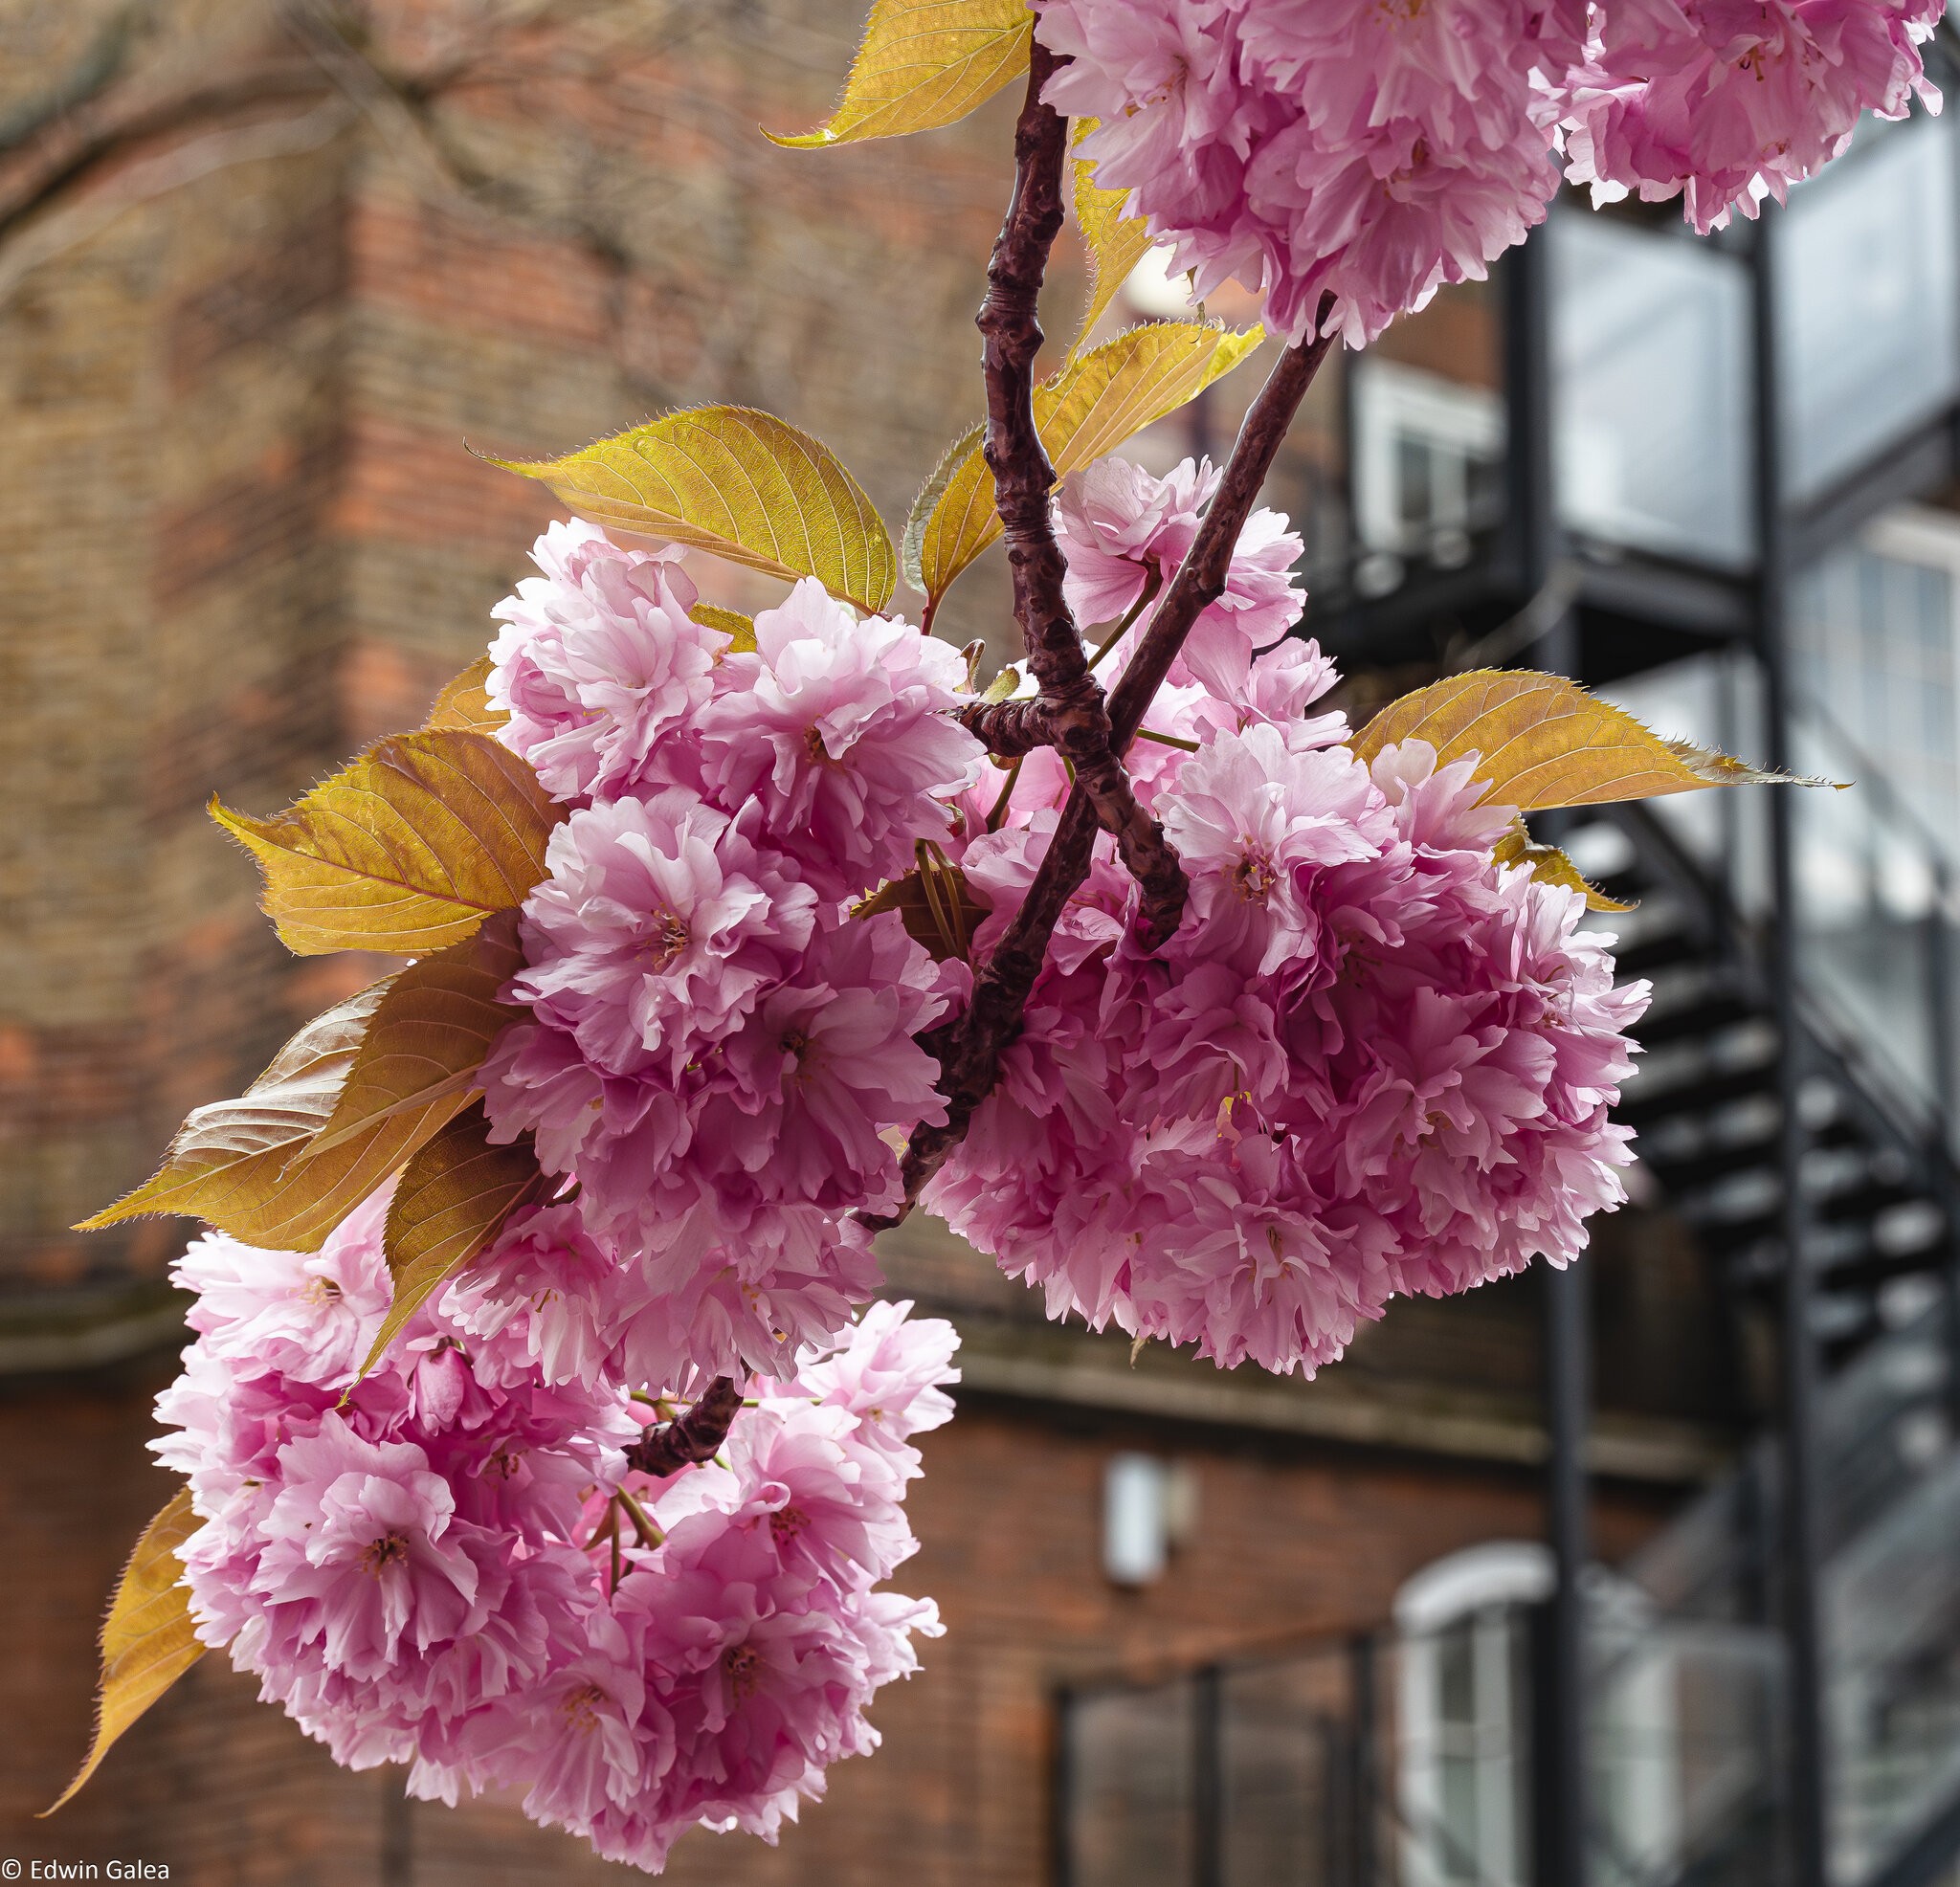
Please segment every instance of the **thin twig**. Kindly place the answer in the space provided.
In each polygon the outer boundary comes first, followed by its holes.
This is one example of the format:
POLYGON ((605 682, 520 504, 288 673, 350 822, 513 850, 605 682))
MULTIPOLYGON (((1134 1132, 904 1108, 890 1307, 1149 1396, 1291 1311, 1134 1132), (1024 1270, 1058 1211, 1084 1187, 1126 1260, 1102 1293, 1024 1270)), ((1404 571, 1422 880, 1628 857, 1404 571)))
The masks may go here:
POLYGON ((1057 476, 1039 435, 1034 413, 1035 365, 1043 338, 1036 310, 1049 253, 1062 225, 1067 155, 1067 122, 1039 96, 1058 61, 1037 40, 1032 50, 1028 86, 1015 136, 1016 176, 1009 209, 990 261, 988 292, 979 314, 988 411, 982 452, 992 477, 1012 576, 1014 607, 1038 694, 1035 704, 992 717, 1012 746, 989 745, 1011 756, 1037 744, 1053 744, 1067 760, 1139 884, 1151 933, 1169 936, 1182 911, 1189 885, 1160 825, 1140 807, 1116 749, 1102 690, 1090 673, 1079 629, 1064 595, 1065 562, 1054 531, 1050 501, 1057 476))
MULTIPOLYGON (((935 1040, 947 1116, 943 1125, 915 1127, 902 1164, 903 1204, 896 1214, 866 1219, 875 1228, 900 1223, 969 1129, 973 1114, 998 1079, 1000 1054, 1015 1035, 1057 922, 1089 870, 1099 821, 1086 792, 1074 789, 1025 899, 976 980, 971 1003, 956 1028, 935 1040)), ((1233 549, 1293 417, 1331 344, 1325 335, 1287 348, 1249 411, 1200 531, 1108 702, 1118 752, 1134 737, 1148 705, 1202 610, 1222 593, 1233 549)))

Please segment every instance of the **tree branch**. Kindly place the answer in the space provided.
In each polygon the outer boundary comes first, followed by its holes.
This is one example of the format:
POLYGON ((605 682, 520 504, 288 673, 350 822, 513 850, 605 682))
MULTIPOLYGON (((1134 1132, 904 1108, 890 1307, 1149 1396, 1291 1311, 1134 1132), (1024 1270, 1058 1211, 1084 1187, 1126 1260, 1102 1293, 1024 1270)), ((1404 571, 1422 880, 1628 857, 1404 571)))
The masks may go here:
MULTIPOLYGON (((1221 478, 1197 535, 1109 699, 1113 741, 1119 754, 1127 747, 1200 613, 1223 594, 1237 540, 1299 407, 1333 342, 1333 334, 1324 332, 1286 349, 1247 412, 1221 478)), ((1330 314, 1331 296, 1326 296, 1317 311, 1317 326, 1325 326, 1330 314)))
MULTIPOLYGON (((969 1127, 973 1113, 997 1083, 1000 1055, 1016 1033, 1057 922, 1089 870, 1100 821, 1079 781, 1023 902, 975 983, 971 1003, 957 1026, 930 1044, 943 1063, 939 1088, 947 1102, 947 1121, 915 1128, 902 1163, 903 1204, 894 1215, 866 1219, 875 1229, 900 1223, 969 1127)), ((1151 699, 1203 609, 1222 594, 1233 550, 1296 411, 1332 342, 1325 335, 1286 349, 1248 412, 1199 533, 1108 702, 1114 745, 1119 755, 1134 737, 1151 699)))
POLYGON ((688 1411, 661 1429, 650 1430, 625 1453, 628 1469, 660 1478, 714 1458, 743 1405, 742 1389, 730 1377, 716 1378, 688 1411))
POLYGON ((1180 917, 1189 885, 1160 825, 1140 807, 1111 738, 1111 724, 1102 688, 1090 673, 1080 632, 1064 597, 1065 561, 1055 536, 1050 506, 1056 477, 1034 416, 1035 362, 1043 339, 1036 309, 1049 252, 1062 225, 1067 148, 1067 122, 1039 97, 1058 61, 1038 40, 1032 47, 1028 87, 1015 137, 1016 178, 1009 209, 990 262, 988 293, 976 321, 983 337, 988 412, 982 454, 992 475, 1013 581, 1015 617, 1021 625, 1031 672, 1038 687, 1038 712, 1007 717, 1023 739, 1038 720, 1047 744, 1061 752, 1141 887, 1151 936, 1169 937, 1180 917))

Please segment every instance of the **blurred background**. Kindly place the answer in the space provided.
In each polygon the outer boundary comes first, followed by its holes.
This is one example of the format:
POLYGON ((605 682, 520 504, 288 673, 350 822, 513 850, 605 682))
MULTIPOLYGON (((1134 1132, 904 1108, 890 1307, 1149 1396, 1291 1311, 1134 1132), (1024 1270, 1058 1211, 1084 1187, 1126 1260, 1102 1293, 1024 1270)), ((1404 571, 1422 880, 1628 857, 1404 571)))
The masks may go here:
MULTIPOLYGON (((1671 733, 1858 785, 1848 793, 1740 792, 1566 818, 1558 834, 1587 873, 1638 908, 1605 922, 1657 991, 1623 1115, 1639 1132, 1631 1207, 1598 1222, 1585 1265, 1392 1312, 1311 1385, 1235 1372, 1042 1321, 1039 1300, 924 1223, 887 1240, 891 1288, 957 1321, 965 1340, 958 1422, 928 1438, 906 1588, 938 1597, 950 1630, 874 1709, 885 1750, 844 1765, 779 1849, 696 1833, 676 1850, 674 1880, 883 1887, 1948 1887, 1960 1878, 1960 1415, 1954 849, 1960 830, 1960 197, 1950 120, 1864 128, 1847 158, 1760 223, 1697 242, 1665 207, 1561 205, 1491 283, 1456 290, 1323 374, 1267 493, 1306 536, 1311 632, 1342 660, 1353 713, 1453 670, 1517 663, 1575 673, 1671 733)), ((775 150, 756 131, 818 122, 846 66, 861 9, 843 0, 0 1, 0 1852, 66 1862, 145 1859, 192 1883, 530 1883, 617 1873, 503 1804, 410 1805, 397 1771, 344 1773, 216 1658, 197 1665, 55 1822, 35 1823, 86 1744, 97 1624, 121 1559, 171 1487, 143 1449, 184 1333, 166 1273, 186 1228, 65 1229, 145 1175, 188 1107, 241 1089, 301 1019, 389 967, 386 960, 286 959, 255 909, 253 871, 203 817, 207 796, 270 812, 378 734, 416 723, 438 684, 478 654, 549 500, 465 450, 544 456, 690 401, 767 406, 835 446, 895 523, 947 440, 981 410, 972 314, 1009 181, 1012 97, 947 132, 817 155, 775 150)), ((1155 468, 1228 445, 1268 353, 1133 448, 1155 468)), ((1004 577, 989 566, 954 591, 942 629, 1009 652, 1004 577)), ((1072 235, 1058 255, 1046 319, 1066 337, 1083 289, 1072 235)), ((1175 309, 1146 268, 1116 320, 1175 309)), ((770 589, 716 568, 708 593, 751 608, 770 589)))

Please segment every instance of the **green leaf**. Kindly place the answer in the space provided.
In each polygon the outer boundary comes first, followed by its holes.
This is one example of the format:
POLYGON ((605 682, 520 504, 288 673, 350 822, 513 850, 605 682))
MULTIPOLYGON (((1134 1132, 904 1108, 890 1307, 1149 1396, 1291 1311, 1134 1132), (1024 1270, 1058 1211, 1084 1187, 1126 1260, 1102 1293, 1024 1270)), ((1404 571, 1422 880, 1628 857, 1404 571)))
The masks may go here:
POLYGON ((385 979, 316 1017, 294 1036, 244 1096, 193 1109, 173 1139, 159 1173, 128 1195, 77 1227, 86 1232, 147 1214, 172 1213, 200 1217, 249 1242, 270 1249, 313 1249, 347 1208, 385 1178, 390 1166, 352 1166, 361 1188, 322 1222, 314 1211, 314 1184, 286 1186, 287 1167, 332 1117, 371 1021, 395 979, 385 979), (316 1233, 310 1245, 301 1242, 310 1231, 316 1233))
POLYGON ((490 1245, 514 1210, 547 1198, 560 1184, 540 1169, 529 1134, 509 1144, 491 1144, 482 1107, 477 1103, 454 1118, 415 1154, 397 1184, 386 1222, 385 1255, 394 1285, 393 1301, 361 1371, 365 1377, 423 1301, 490 1245))
POLYGON ((1025 0, 875 0, 840 101, 826 125, 801 136, 765 132, 779 146, 811 148, 926 130, 956 122, 1028 68, 1033 14, 1025 0))
POLYGON ((484 734, 448 728, 388 738, 279 815, 261 820, 212 804, 212 816, 257 856, 266 877, 263 906, 287 946, 301 955, 357 948, 419 956, 468 937, 490 913, 517 906, 545 873, 546 844, 566 810, 553 804, 525 762, 484 734))
POLYGON ((495 736, 508 722, 508 712, 492 705, 486 689, 493 663, 487 653, 443 687, 423 727, 423 731, 452 729, 495 736))
MULTIPOLYGON (((1246 359, 1265 338, 1261 327, 1235 332, 1215 323, 1153 323, 1132 328, 1071 361, 1034 390, 1036 423, 1058 477, 1085 466, 1180 407, 1246 359)), ((1001 533, 992 478, 981 453, 983 428, 975 426, 954 442, 916 500, 905 529, 903 552, 906 578, 935 607, 948 587, 1001 533)))
POLYGON ((205 1648, 195 1637, 179 1548, 203 1523, 192 1509, 189 1488, 184 1487, 150 1522, 138 1541, 119 1583, 101 1634, 100 1694, 95 1733, 83 1764, 61 1796, 40 1814, 49 1816, 74 1797, 93 1774, 111 1746, 203 1654, 205 1648))
POLYGON ((1392 702, 1370 720, 1350 744, 1368 764, 1389 745, 1416 738, 1436 747, 1438 766, 1472 754, 1481 758, 1476 776, 1487 783, 1485 798, 1526 810, 1636 800, 1719 786, 1748 784, 1825 784, 1755 768, 1734 758, 1656 736, 1625 711, 1590 695, 1568 677, 1523 671, 1485 670, 1446 678, 1392 702))
POLYGON ((490 461, 545 483, 573 510, 600 523, 701 549, 789 581, 814 575, 835 596, 871 614, 882 610, 896 583, 896 559, 888 532, 869 498, 834 454, 810 435, 766 413, 737 407, 712 406, 675 412, 561 458, 536 462, 490 461))
MULTIPOLYGON (((1089 293, 1072 354, 1079 352, 1108 305, 1150 246, 1145 219, 1124 215, 1127 190, 1100 189, 1094 182, 1094 164, 1079 159, 1074 162, 1074 206, 1088 256, 1089 293)), ((1097 127, 1096 120, 1078 120, 1073 128, 1076 142, 1097 127)))
POLYGON ((1608 897, 1586 879, 1563 850, 1534 841, 1521 816, 1494 850, 1495 862, 1501 865, 1527 867, 1535 877, 1582 894, 1590 910, 1607 913, 1626 913, 1636 906, 1608 897))
POLYGON ((731 639, 730 653, 754 653, 756 646, 753 618, 735 610, 705 603, 697 603, 689 612, 690 619, 699 625, 727 634, 731 639))
POLYGON ((965 873, 957 866, 925 853, 918 868, 899 879, 891 880, 854 907, 852 916, 860 919, 896 911, 909 935, 938 960, 969 960, 972 934, 992 907, 973 890, 965 873))

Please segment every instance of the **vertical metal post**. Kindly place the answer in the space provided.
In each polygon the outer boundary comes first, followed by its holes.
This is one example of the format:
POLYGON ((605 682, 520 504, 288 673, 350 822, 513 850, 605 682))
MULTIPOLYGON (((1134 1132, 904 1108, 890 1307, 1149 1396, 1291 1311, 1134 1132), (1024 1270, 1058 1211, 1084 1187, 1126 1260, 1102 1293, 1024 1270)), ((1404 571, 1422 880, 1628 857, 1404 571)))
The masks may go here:
POLYGON ((1074 1837, 1073 1829, 1075 1780, 1074 1745, 1077 1695, 1064 1687, 1058 1692, 1053 1719, 1055 1741, 1052 1756, 1049 1813, 1051 1874, 1053 1887, 1075 1887, 1074 1837))
POLYGON ((1947 1406, 1950 1422, 1960 1430, 1960 1184, 1956 1184, 1955 1112, 1960 1099, 1960 1041, 1955 1041, 1957 1025, 1953 928, 1955 889, 1952 870, 1944 854, 1934 854, 1931 906, 1927 922, 1927 964, 1936 1142, 1931 1153, 1946 1227, 1947 1406))
MULTIPOLYGON (((1823 1698, 1825 1676, 1820 1607, 1816 1411, 1818 1366, 1801 1179, 1809 1137, 1801 1113, 1803 1064, 1796 995, 1799 944, 1794 865, 1794 801, 1790 792, 1769 794, 1772 921, 1768 935, 1768 965, 1778 1041, 1777 1085, 1780 1109, 1781 1381, 1782 1621, 1790 1662, 1789 1771, 1786 1818, 1792 1887, 1827 1887, 1829 1805, 1823 1698)), ((1756 511, 1759 560, 1757 634, 1764 677, 1769 765, 1788 770, 1793 762, 1786 625, 1790 548, 1782 495, 1782 435, 1774 283, 1780 211, 1766 205, 1751 251, 1756 511)))
MULTIPOLYGON (((1564 1269, 1544 1271, 1544 1403, 1548 1438, 1546 1491, 1548 1539, 1553 1554, 1555 1581, 1546 1631, 1533 1640, 1548 1663, 1533 1689, 1545 1720, 1533 1737, 1535 1877, 1549 1887, 1586 1887, 1587 1751, 1583 1578, 1590 1556, 1588 1482, 1585 1462, 1589 1410, 1590 1275, 1583 1260, 1564 1269)), ((1551 324, 1548 232, 1543 228, 1506 259, 1507 524, 1523 597, 1529 599, 1548 583, 1559 550, 1552 465, 1551 324)), ((1576 675, 1580 655, 1575 620, 1569 610, 1538 643, 1533 657, 1543 669, 1576 675)))
POLYGON ((1556 519, 1553 500, 1550 274, 1549 229, 1542 227, 1504 259, 1503 278, 1504 295, 1503 366, 1506 420, 1505 480, 1505 537, 1515 562, 1520 604, 1528 601, 1546 583, 1556 555, 1556 519))
POLYGON ((1376 1705, 1377 1652, 1375 1637, 1365 1633, 1353 1639, 1350 1650, 1351 1721, 1353 1743, 1351 1887, 1374 1887, 1376 1876, 1377 1792, 1381 1782, 1378 1766, 1376 1705))
POLYGON ((1222 1669, 1209 1664, 1194 1675, 1193 1765, 1194 1813, 1193 1887, 1223 1887, 1225 1788, 1222 1711, 1222 1669))

